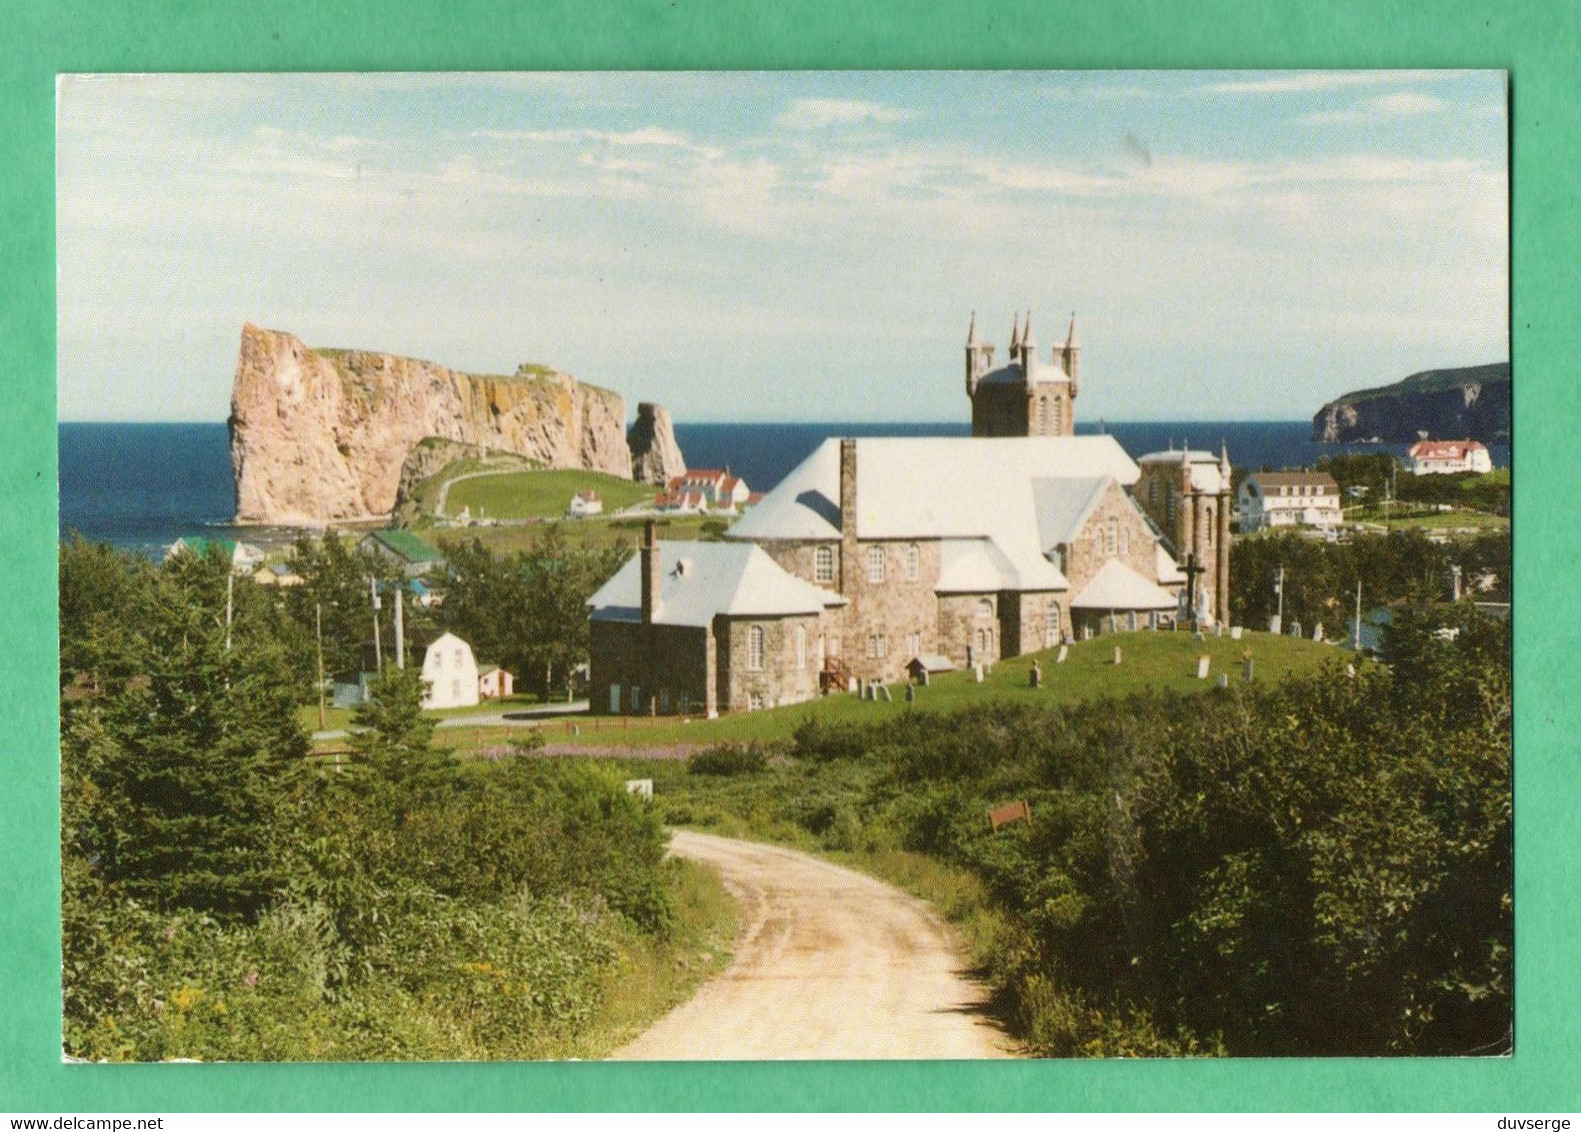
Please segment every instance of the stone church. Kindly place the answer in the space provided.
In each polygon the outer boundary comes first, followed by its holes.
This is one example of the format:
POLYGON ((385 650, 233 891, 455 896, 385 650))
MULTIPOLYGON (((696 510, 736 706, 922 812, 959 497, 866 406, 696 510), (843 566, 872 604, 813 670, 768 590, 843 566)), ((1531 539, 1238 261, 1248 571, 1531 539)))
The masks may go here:
POLYGON ((1216 619, 1228 605, 1228 459, 1199 452, 1155 453, 1134 462, 1111 435, 1074 435, 1073 405, 1080 369, 1074 322, 1051 363, 1040 360, 1029 315, 1024 329, 1017 318, 1011 363, 995 370, 992 347, 978 338, 974 316, 967 343, 967 390, 973 404, 972 438, 829 438, 726 532, 724 542, 657 543, 650 529, 638 554, 591 598, 591 675, 594 710, 618 713, 719 713, 800 702, 851 679, 902 683, 908 663, 920 657, 930 669, 985 664, 1095 633, 1216 619))

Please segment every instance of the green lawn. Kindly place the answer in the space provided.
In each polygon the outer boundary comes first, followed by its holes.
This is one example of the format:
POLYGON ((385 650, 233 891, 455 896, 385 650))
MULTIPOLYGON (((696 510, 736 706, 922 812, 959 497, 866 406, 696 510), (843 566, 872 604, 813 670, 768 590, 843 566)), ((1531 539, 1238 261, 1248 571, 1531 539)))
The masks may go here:
POLYGON ((788 738, 802 722, 814 718, 829 721, 873 721, 911 710, 948 711, 990 698, 1060 704, 1158 689, 1189 691, 1213 687, 1220 672, 1239 680, 1243 650, 1251 649, 1255 679, 1269 680, 1315 671, 1331 660, 1350 660, 1352 655, 1331 645, 1264 633, 1245 633, 1241 641, 1209 636, 1199 643, 1190 632, 1139 632, 1112 634, 1071 646, 1066 664, 1054 664, 1055 649, 998 663, 980 686, 969 672, 948 673, 918 691, 915 703, 904 702, 904 684, 891 685, 892 702, 866 702, 852 694, 838 694, 787 707, 706 719, 590 717, 575 724, 581 734, 571 734, 564 720, 545 726, 549 742, 641 748, 678 744, 705 744, 788 738), (1195 679, 1197 656, 1211 657, 1211 676, 1206 680, 1195 679), (1044 687, 1030 688, 1029 671, 1034 658, 1042 665, 1044 687), (1122 650, 1122 662, 1117 668, 1112 660, 1116 645, 1122 650))
POLYGON ((655 488, 599 472, 569 469, 508 472, 452 482, 445 503, 446 514, 454 517, 467 507, 472 516, 500 519, 549 518, 563 516, 573 495, 582 490, 593 489, 602 498, 606 512, 615 511, 653 498, 655 488))
POLYGON ((1387 512, 1380 506, 1359 507, 1346 512, 1346 521, 1382 525, 1392 529, 1421 531, 1425 533, 1439 531, 1451 533, 1466 530, 1484 533, 1509 529, 1510 521, 1508 517, 1472 510, 1421 513, 1414 510, 1410 504, 1398 504, 1387 512))
MULTIPOLYGON (((630 519, 589 518, 563 521, 559 526, 568 544, 589 549, 601 549, 616 545, 634 549, 639 544, 644 520, 630 519)), ((530 524, 525 526, 457 528, 431 532, 432 539, 457 539, 469 542, 476 539, 497 556, 531 548, 544 531, 544 524, 530 524)), ((656 519, 659 539, 666 541, 682 541, 717 538, 731 520, 693 516, 676 516, 656 519)))
MULTIPOLYGON (((468 716, 514 710, 540 703, 539 696, 523 693, 500 699, 485 700, 474 706, 431 710, 424 713, 427 717, 438 720, 459 716, 468 716)), ((353 709, 326 705, 324 730, 345 730, 350 723, 353 709)), ((298 707, 298 721, 311 732, 319 730, 317 703, 298 707)))

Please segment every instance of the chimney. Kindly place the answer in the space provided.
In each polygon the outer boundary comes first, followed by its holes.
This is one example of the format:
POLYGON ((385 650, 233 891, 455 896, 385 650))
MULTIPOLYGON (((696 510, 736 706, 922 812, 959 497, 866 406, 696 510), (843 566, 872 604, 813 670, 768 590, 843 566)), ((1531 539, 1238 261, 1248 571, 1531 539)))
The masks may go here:
POLYGON ((660 570, 660 557, 656 539, 656 523, 650 519, 645 525, 643 542, 640 549, 641 569, 641 623, 652 624, 656 611, 661 603, 660 570))
POLYGON ((840 507, 842 544, 840 560, 840 593, 847 594, 853 593, 857 578, 857 440, 850 438, 840 440, 840 507))

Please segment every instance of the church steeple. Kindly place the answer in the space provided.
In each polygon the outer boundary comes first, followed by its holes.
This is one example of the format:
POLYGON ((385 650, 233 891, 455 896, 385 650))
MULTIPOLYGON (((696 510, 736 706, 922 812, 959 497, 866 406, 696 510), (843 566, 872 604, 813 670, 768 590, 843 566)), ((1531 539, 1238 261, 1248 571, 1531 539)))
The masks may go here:
POLYGON ((971 314, 969 329, 966 345, 970 348, 980 344, 976 326, 975 315, 975 309, 971 314))
POLYGON ((1017 360, 1021 344, 1021 338, 1020 319, 1019 312, 1016 312, 1014 319, 1013 328, 1009 349, 1011 362, 1017 360))
POLYGON ((1075 311, 1071 315, 1068 331, 1061 358, 1062 366, 1069 379, 1070 394, 1073 399, 1079 390, 1081 348, 1077 335, 1075 311))
POLYGON ((968 396, 974 396, 981 377, 992 368, 993 346, 982 342, 978 334, 975 318, 975 310, 971 317, 965 349, 965 377, 968 396))

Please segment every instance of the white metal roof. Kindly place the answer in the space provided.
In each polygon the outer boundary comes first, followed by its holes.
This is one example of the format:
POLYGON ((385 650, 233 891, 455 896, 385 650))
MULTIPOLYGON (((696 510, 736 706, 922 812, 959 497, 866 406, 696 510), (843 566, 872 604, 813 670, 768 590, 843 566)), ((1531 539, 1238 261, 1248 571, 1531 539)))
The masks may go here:
POLYGON ((1177 609, 1177 599, 1167 591, 1143 577, 1117 558, 1111 558, 1101 567, 1088 584, 1071 602, 1072 608, 1102 610, 1177 609))
POLYGON ((1160 584, 1185 583, 1186 578, 1175 561, 1164 548, 1162 544, 1156 544, 1156 570, 1160 584))
MULTIPOLYGON (((663 542, 659 544, 661 585, 654 623, 707 627, 715 616, 777 616, 819 613, 825 605, 842 604, 844 598, 790 575, 754 544, 707 542, 663 542)), ((639 621, 641 609, 641 554, 633 557, 587 601, 595 620, 639 621)))

